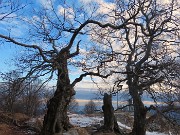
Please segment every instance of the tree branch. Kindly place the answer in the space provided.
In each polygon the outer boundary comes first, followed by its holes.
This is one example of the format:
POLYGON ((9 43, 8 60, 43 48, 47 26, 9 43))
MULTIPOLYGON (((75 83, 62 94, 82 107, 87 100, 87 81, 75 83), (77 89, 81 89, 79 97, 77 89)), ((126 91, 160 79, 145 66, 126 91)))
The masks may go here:
POLYGON ((157 83, 160 82, 162 82, 164 78, 163 76, 160 77, 156 79, 152 80, 151 80, 145 83, 142 83, 138 86, 141 88, 147 87, 157 83))
POLYGON ((77 44, 76 52, 69 54, 68 58, 71 58, 79 54, 79 45, 81 41, 81 39, 77 44))
POLYGON ((180 110, 180 107, 173 105, 168 106, 165 108, 161 110, 160 110, 156 107, 152 105, 148 108, 148 112, 150 110, 155 110, 158 112, 148 118, 147 120, 146 118, 147 123, 149 123, 155 119, 158 115, 159 114, 163 116, 165 118, 169 120, 164 114, 165 113, 173 110, 176 111, 180 110))
POLYGON ((137 13, 136 13, 125 21, 125 22, 120 25, 114 25, 110 23, 103 24, 97 21, 93 20, 88 20, 86 21, 82 24, 81 24, 79 28, 78 28, 73 31, 73 34, 67 47, 64 48, 59 52, 62 53, 70 49, 71 48, 76 37, 85 26, 89 24, 95 24, 101 27, 102 28, 111 27, 109 28, 116 29, 120 29, 125 27, 128 23, 128 21, 135 17, 139 12, 139 11, 138 9, 137 13))
POLYGON ((127 104, 129 105, 125 105, 121 107, 118 107, 115 111, 121 110, 129 106, 135 106, 132 104, 127 104))
POLYGON ((113 74, 113 72, 111 72, 111 73, 106 75, 102 75, 99 73, 89 72, 85 72, 87 73, 82 74, 72 82, 71 87, 73 87, 77 84, 76 83, 80 82, 83 78, 89 75, 92 76, 97 76, 102 78, 106 78, 113 74))
POLYGON ((35 45, 30 45, 22 43, 21 43, 7 36, 3 36, 5 35, 0 34, 0 38, 2 38, 17 45, 24 47, 36 49, 38 50, 44 61, 51 63, 51 60, 49 60, 44 56, 43 51, 39 46, 35 45))

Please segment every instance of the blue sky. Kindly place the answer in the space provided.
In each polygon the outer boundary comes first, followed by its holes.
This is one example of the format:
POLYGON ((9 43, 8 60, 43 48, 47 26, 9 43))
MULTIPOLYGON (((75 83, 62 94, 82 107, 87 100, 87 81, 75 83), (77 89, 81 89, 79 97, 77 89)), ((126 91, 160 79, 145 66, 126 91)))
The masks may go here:
MULTIPOLYGON (((16 55, 20 55, 23 51, 22 51, 21 47, 16 47, 18 46, 8 43, 3 44, 5 45, 0 45, 0 71, 7 71, 13 69, 14 69, 13 64, 14 63, 10 60, 15 57, 16 55)), ((109 13, 111 10, 115 8, 115 6, 111 1, 113 0, 66 0, 66 4, 74 5, 73 4, 74 1, 76 7, 81 5, 85 5, 83 10, 84 10, 88 13, 87 16, 89 15, 90 17, 90 12, 93 10, 91 6, 86 5, 90 3, 97 4, 98 9, 97 7, 96 13, 92 14, 95 16, 101 14, 109 13)), ((9 30, 11 31, 11 35, 15 37, 26 37, 27 31, 28 33, 28 28, 22 21, 16 20, 13 21, 7 20, 3 21, 0 21, 0 29, 1 33, 7 35, 9 34, 9 30), (8 28, 10 27, 11 29, 8 28)), ((34 13, 33 9, 38 9, 41 5, 48 9, 48 4, 47 0, 32 0, 30 1, 26 0, 22 0, 19 2, 26 3, 31 3, 25 7, 24 12, 19 11, 21 17, 25 16, 28 18, 35 18, 36 16, 34 13)), ((70 13, 68 17, 71 19, 73 13, 72 12, 72 6, 70 6, 64 5, 64 0, 60 1, 61 6, 57 4, 57 0, 51 0, 55 3, 56 7, 57 5, 56 10, 63 11, 66 9, 66 11, 70 13)), ((80 87, 83 85, 83 87, 95 87, 95 84, 90 83, 91 79, 87 77, 83 80, 83 84, 79 83, 76 87, 80 87)), ((70 74, 71 80, 75 79, 81 72, 80 70, 72 68, 70 74)), ((90 40, 87 37, 83 37, 81 44, 81 46, 90 40)), ((67 38, 64 38, 62 42, 68 41, 70 36, 67 36, 67 38)), ((117 48, 117 45, 116 44, 113 46, 117 48)), ((96 78, 96 80, 100 81, 101 80, 96 78)), ((166 2, 169 0, 166 0, 162 2, 166 2)), ((61 14, 61 12, 58 13, 61 14)), ((81 15, 80 12, 79 15, 81 15)), ((120 48, 119 45, 118 48, 120 48)), ((76 42, 78 41, 77 39, 76 42)), ((83 49, 85 48, 80 48, 83 49)))
POLYGON ((19 47, 11 44, 7 45, 7 44, 5 45, 0 45, 0 52, 1 50, 0 57, 0 71, 2 72, 6 72, 10 70, 13 70, 15 68, 14 65, 14 60, 13 60, 18 54, 21 50, 19 47))
MULTIPOLYGON (((18 56, 20 56, 23 52, 23 47, 19 47, 16 45, 9 43, 5 43, 3 44, 0 45, 0 52, 1 50, 0 57, 0 71, 3 72, 7 72, 15 68, 14 65, 14 59, 18 56)), ((2 21, 0 21, 0 28, 1 34, 10 35, 17 38, 22 37, 26 37, 27 32, 28 28, 23 22, 15 19, 11 20, 10 19, 6 19, 2 21)), ((27 4, 27 5, 22 11, 20 10, 19 12, 13 13, 13 16, 17 14, 18 17, 22 17, 27 16, 25 17, 30 18, 35 15, 33 11, 34 9, 36 10, 41 6, 48 8, 49 6, 49 2, 45 0, 30 0, 32 1, 21 0, 20 2, 22 5, 27 4)), ((94 0, 71 0, 67 0, 65 3, 65 4, 70 3, 68 4, 73 5, 73 1, 75 4, 75 6, 80 6, 78 5, 83 4, 85 5, 90 3, 91 2, 98 3, 94 0)), ((79 77, 80 71, 77 69, 71 69, 70 76, 71 80, 74 80, 78 75, 79 77)), ((69 13, 71 11, 71 7, 66 6, 63 1, 57 1, 59 2, 61 2, 57 4, 61 4, 63 8, 66 8, 69 13)), ((91 79, 87 77, 84 79, 84 83, 86 84, 85 88, 90 84, 91 80, 91 79)), ((105 1, 101 0, 99 2, 99 3, 108 5, 107 4, 105 1)), ((103 12, 104 9, 100 7, 99 12, 103 12)), ((87 11, 92 9, 90 7, 86 7, 87 9, 87 11)), ((0 10, 8 11, 8 9, 2 9, 0 10)), ((68 42, 69 38, 68 40, 67 38, 63 40, 68 42)), ((94 87, 95 85, 93 84, 89 87, 94 87)), ((56 3, 54 4, 58 3, 54 0, 51 1, 56 3)), ((55 7, 58 9, 59 7, 60 6, 55 7)), ((85 37, 83 38, 88 38, 86 37, 85 37)), ((78 86, 81 87, 81 85, 78 86)))
MULTIPOLYGON (((10 43, 3 43, 5 44, 0 44, 0 71, 2 72, 6 72, 15 68, 14 64, 12 59, 16 58, 16 56, 20 56, 23 52, 23 48, 10 43)), ((16 20, 12 21, 10 20, 0 21, 0 30, 1 34, 9 35, 9 29, 11 32, 11 36, 24 38, 23 42, 25 39, 26 41, 26 35, 29 29, 26 24, 25 25, 22 21, 14 19, 16 20)), ((109 2, 113 0, 67 0, 65 4, 70 3, 68 4, 72 5, 73 2, 75 2, 75 6, 85 5, 84 9, 89 14, 86 14, 90 16, 90 12, 94 9, 90 7, 92 6, 87 6, 87 4, 92 3, 90 2, 97 3, 98 3, 96 13, 92 14, 95 16, 101 14, 109 13, 111 10, 115 8, 115 4, 109 2)), ((92 83, 91 78, 89 77, 85 77, 82 82, 77 84, 74 88, 80 91, 77 91, 77 98, 84 99, 89 99, 93 98, 94 94, 94 89, 97 89, 96 84, 92 83), (84 89, 86 92, 83 93, 84 89)), ((21 0, 22 4, 27 2, 32 4, 27 5, 25 8, 23 14, 20 10, 20 17, 25 17, 34 19, 35 18, 39 19, 34 13, 33 9, 37 10, 41 5, 45 7, 46 8, 48 8, 48 2, 45 0, 30 0, 32 1, 25 0, 21 0)), ((73 14, 72 10, 72 6, 64 5, 63 0, 56 0, 56 6, 56 10, 63 11, 66 9, 66 11, 70 13, 67 17, 71 21, 72 14, 73 14), (57 4, 57 1, 61 2, 61 6, 57 4)), ((73 80, 81 74, 82 72, 80 69, 76 68, 71 68, 69 73, 70 75, 70 79, 73 80)), ((82 51, 86 52, 85 47, 89 40, 89 36, 83 36, 85 37, 81 37, 82 42, 81 43, 81 51, 82 51)), ((102 83, 102 79, 98 78, 94 78, 95 81, 99 82, 99 85, 101 88, 112 89, 112 85, 111 84, 109 85, 105 83, 102 83)), ((68 42, 70 38, 71 35, 65 38, 60 42, 63 43, 68 42)), ((114 43, 114 48, 118 49, 119 47, 121 50, 127 50, 127 48, 121 48, 115 44, 114 43)), ((55 79, 50 82, 51 86, 56 84, 56 80, 55 79)), ((115 77, 112 76, 107 82, 113 80, 115 77)), ((123 85, 123 89, 127 89, 127 84, 123 85)), ((88 102, 82 100, 78 102, 84 103, 88 102)), ((147 100, 146 104, 151 104, 151 102, 147 100)), ((31 41, 28 43, 32 43, 37 41, 31 41)), ((162 2, 166 2, 169 0, 166 0, 162 2)), ((132 38, 134 38, 134 35, 132 35, 132 38)), ((81 16, 80 12, 78 15, 81 16)), ((75 50, 76 46, 73 49, 75 50)), ((51 0, 54 2, 55 0, 51 0)), ((76 24, 73 26, 77 26, 76 24)), ((114 100, 116 99, 114 96, 114 100)), ((77 42, 78 40, 74 41, 77 42)), ((89 47, 88 45, 87 48, 89 47)))

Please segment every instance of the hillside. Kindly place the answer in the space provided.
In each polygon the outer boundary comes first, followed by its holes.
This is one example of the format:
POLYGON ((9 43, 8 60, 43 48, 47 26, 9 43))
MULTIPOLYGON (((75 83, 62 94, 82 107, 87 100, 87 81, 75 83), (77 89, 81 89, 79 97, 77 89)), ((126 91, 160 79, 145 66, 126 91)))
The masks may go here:
MULTIPOLYGON (((0 112, 0 135, 37 135, 42 125, 43 117, 44 116, 42 116, 38 118, 30 118, 27 116, 23 114, 18 114, 18 113, 14 115, 14 123, 12 123, 13 118, 10 114, 2 112, 0 112)), ((69 135, 75 134, 73 133, 76 132, 76 135, 103 135, 103 133, 96 133, 98 128, 102 125, 103 125, 103 118, 102 114, 94 114, 90 115, 74 114, 70 113, 68 114, 70 121, 70 122, 74 127, 69 131, 69 135)), ((127 133, 131 131, 133 119, 130 113, 126 113, 120 112, 115 114, 118 118, 117 117, 119 127, 127 133)), ((154 131, 148 131, 147 130, 146 135, 179 135, 177 134, 172 134, 172 132, 168 131, 158 130, 162 132, 154 131)), ((111 135, 113 134, 108 134, 111 135)))

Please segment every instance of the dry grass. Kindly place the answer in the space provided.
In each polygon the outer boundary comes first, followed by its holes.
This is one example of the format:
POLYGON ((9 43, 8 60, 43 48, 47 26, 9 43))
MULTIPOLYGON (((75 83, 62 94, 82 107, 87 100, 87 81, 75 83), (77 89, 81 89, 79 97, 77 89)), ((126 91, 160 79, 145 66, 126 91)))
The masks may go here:
POLYGON ((119 121, 123 124, 128 125, 126 126, 132 127, 133 125, 133 119, 132 114, 133 113, 129 112, 117 111, 119 112, 115 112, 115 115, 118 121, 119 121))
POLYGON ((22 123, 30 119, 31 118, 26 115, 21 113, 15 113, 13 116, 11 113, 1 112, 0 110, 0 123, 4 123, 9 124, 13 122, 15 119, 18 123, 22 123))
POLYGON ((89 135, 89 134, 85 128, 81 128, 77 127, 74 129, 76 129, 79 135, 89 135))
POLYGON ((14 125, 13 124, 14 119, 18 124, 24 123, 26 121, 30 119, 29 117, 24 114, 19 113, 15 113, 13 116, 11 113, 8 113, 0 111, 0 135, 28 135, 27 132, 28 131, 23 130, 18 127, 14 125))
POLYGON ((12 130, 10 126, 6 124, 0 124, 0 135, 11 135, 12 134, 12 130))
POLYGON ((26 121, 30 119, 30 117, 24 114, 20 113, 15 113, 14 115, 14 119, 18 121, 18 122, 22 122, 26 121))
POLYGON ((116 135, 118 134, 112 133, 105 133, 101 132, 97 132, 92 135, 116 135))

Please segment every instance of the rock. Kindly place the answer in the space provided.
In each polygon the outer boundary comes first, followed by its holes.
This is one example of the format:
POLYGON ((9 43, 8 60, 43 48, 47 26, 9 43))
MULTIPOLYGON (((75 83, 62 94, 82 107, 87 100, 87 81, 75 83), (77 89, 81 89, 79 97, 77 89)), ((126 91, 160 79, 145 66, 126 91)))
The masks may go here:
POLYGON ((79 135, 89 135, 89 134, 85 128, 76 127, 75 129, 78 131, 79 135))
POLYGON ((64 134, 59 133, 53 134, 56 135, 89 135, 89 134, 86 129, 78 127, 74 127, 76 128, 73 128, 68 131, 63 133, 64 134))
POLYGON ((118 134, 112 133, 105 133, 101 132, 97 132, 92 135, 116 135, 118 134))
POLYGON ((70 130, 65 133, 62 134, 64 135, 79 135, 78 131, 76 129, 72 129, 70 130))
POLYGON ((99 124, 95 124, 91 125, 93 129, 98 129, 102 126, 99 122, 99 124))

